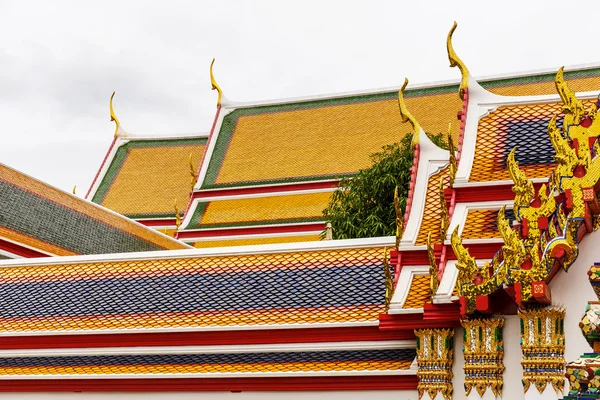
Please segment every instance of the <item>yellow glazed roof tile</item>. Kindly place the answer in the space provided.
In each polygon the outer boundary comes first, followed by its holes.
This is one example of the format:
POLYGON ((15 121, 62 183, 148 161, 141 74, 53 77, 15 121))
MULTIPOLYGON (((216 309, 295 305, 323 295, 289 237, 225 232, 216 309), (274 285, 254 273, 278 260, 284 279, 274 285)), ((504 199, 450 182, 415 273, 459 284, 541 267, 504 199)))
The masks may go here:
POLYGON ((256 238, 250 237, 243 239, 221 240, 217 240, 203 241, 194 243, 194 247, 199 248, 225 247, 232 246, 238 246, 251 245, 266 244, 287 243, 313 241, 320 241, 320 235, 304 235, 302 236, 284 236, 274 237, 256 238))
POLYGON ((424 208, 421 224, 415 245, 422 245, 426 244, 428 234, 431 232, 433 244, 441 243, 441 220, 440 215, 442 208, 440 200, 440 196, 439 183, 442 178, 444 182, 444 188, 448 187, 449 183, 449 168, 445 166, 445 168, 429 177, 424 208))
POLYGON ((425 302, 429 301, 430 295, 430 279, 429 275, 414 275, 412 279, 411 285, 405 302, 403 306, 404 309, 409 309, 422 308, 425 302))

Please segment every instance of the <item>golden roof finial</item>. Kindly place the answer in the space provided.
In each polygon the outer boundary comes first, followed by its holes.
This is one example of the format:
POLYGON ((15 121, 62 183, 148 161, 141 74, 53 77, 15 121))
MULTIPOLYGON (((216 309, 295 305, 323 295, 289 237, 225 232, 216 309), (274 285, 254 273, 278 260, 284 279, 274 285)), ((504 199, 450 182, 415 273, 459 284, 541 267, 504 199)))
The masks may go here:
POLYGON ((399 200, 398 191, 397 185, 394 192, 394 205, 396 217, 396 240, 395 244, 396 246, 396 250, 399 250, 400 241, 403 235, 404 231, 404 219, 402 211, 399 200))
POLYGON ((174 207, 176 222, 176 229, 178 230, 182 222, 177 203, 177 199, 175 197, 174 203, 174 207))
POLYGON ((460 71, 462 76, 459 91, 459 95, 462 100, 464 100, 464 93, 468 86, 468 82, 469 72, 466 66, 463 61, 459 58, 453 48, 452 41, 452 36, 457 26, 456 20, 447 37, 447 51, 450 64, 450 67, 458 67, 460 71))
POLYGON ((564 118, 564 126, 569 126, 575 124, 579 124, 585 112, 583 104, 580 100, 576 98, 575 94, 568 86, 564 78, 564 65, 558 71, 555 78, 555 84, 557 91, 561 98, 564 104, 563 107, 563 111, 567 114, 564 118))
POLYGON ((113 91, 112 95, 111 95, 109 104, 110 106, 110 115, 111 121, 114 121, 116 125, 114 136, 116 137, 119 135, 120 129, 120 123, 114 111, 113 104, 113 99, 115 95, 116 91, 113 91))
POLYGON ((192 153, 190 153, 189 158, 190 176, 190 180, 191 190, 193 191, 195 185, 197 181, 196 171, 195 170, 192 161, 192 153))
POLYGON ((457 171, 457 159, 455 154, 456 150, 453 140, 451 132, 451 123, 449 123, 447 136, 447 140, 449 153, 449 170, 450 186, 453 186, 457 171))
POLYGON ((430 285, 430 300, 433 304, 433 298, 437 292, 439 285, 439 266, 436 261, 435 256, 434 249, 431 240, 431 233, 429 231, 426 244, 427 246, 429 263, 430 285))
POLYGON ((444 191, 444 180, 443 175, 440 179, 439 185, 440 207, 440 236, 442 243, 446 240, 447 232, 449 225, 449 215, 446 202, 444 191))
POLYGON ((77 185, 74 185, 72 190, 72 194, 75 195, 76 195, 76 191, 77 185))
POLYGON ((403 94, 409 82, 406 77, 403 85, 398 94, 398 100, 401 118, 403 123, 408 122, 412 125, 414 131, 413 136, 412 145, 413 149, 419 142, 419 136, 421 128, 417 121, 413 116, 408 110, 405 103, 403 94))
POLYGON ((389 310, 390 305, 394 292, 394 281, 391 271, 390 273, 390 268, 388 258, 388 254, 387 247, 384 247, 384 261, 383 259, 384 265, 385 287, 385 313, 389 310))
POLYGON ((220 106, 222 98, 222 90, 215 80, 213 72, 213 66, 215 61, 215 57, 213 59, 210 66, 210 75, 212 90, 217 90, 218 94, 217 106, 220 106))

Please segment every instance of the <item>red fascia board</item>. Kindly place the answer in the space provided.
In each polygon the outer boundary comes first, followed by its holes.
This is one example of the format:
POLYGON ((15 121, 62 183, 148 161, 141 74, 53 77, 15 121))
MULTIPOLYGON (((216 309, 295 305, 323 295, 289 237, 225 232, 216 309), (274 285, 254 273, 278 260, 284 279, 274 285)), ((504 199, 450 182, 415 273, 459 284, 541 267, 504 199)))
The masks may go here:
POLYGON ((434 318, 426 319, 422 313, 411 313, 409 314, 381 314, 379 318, 379 328, 385 331, 389 330, 398 331, 413 331, 414 329, 431 328, 451 328, 460 326, 459 319, 455 319, 453 316, 443 319, 434 318))
MULTIPOLYGON (((464 243, 464 247, 468 249, 471 256, 477 259, 490 259, 502 248, 502 243, 495 242, 497 243, 470 243, 468 244, 464 243)), ((449 251, 446 253, 448 259, 453 260, 457 259, 455 254, 453 251, 449 251)))
POLYGON ((345 390, 416 390, 418 382, 416 375, 374 376, 365 376, 292 377, 246 378, 195 378, 109 379, 43 379, 21 380, 0 380, 0 392, 172 392, 217 391, 235 392, 248 391, 322 391, 345 390))
POLYGON ((318 223, 313 223, 298 225, 285 225, 249 227, 245 227, 218 229, 206 229, 190 231, 179 231, 177 236, 178 240, 210 237, 223 237, 235 235, 249 235, 266 234, 289 233, 296 233, 314 231, 321 231, 325 229, 325 222, 316 222, 318 223))
POLYGON ((176 226, 176 219, 174 218, 165 218, 161 219, 151 219, 147 220, 141 219, 136 221, 144 225, 145 226, 151 227, 160 226, 176 226))
POLYGON ((335 188, 339 185, 339 180, 330 180, 314 182, 306 182, 285 184, 268 186, 252 187, 245 187, 233 188, 219 189, 201 190, 194 192, 192 198, 196 199, 211 198, 216 197, 233 196, 270 193, 277 193, 293 191, 310 190, 335 188))
POLYGON ((8 252, 22 257, 29 258, 45 257, 49 257, 49 255, 27 247, 22 246, 18 244, 0 238, 0 249, 4 250, 8 252))
POLYGON ((179 332, 147 333, 95 334, 18 336, 4 336, 0 341, 0 350, 19 349, 80 348, 159 346, 227 345, 275 344, 292 343, 308 343, 364 341, 409 340, 414 338, 414 333, 410 331, 404 332, 397 332, 381 331, 377 325, 366 327, 310 328, 288 329, 249 330, 221 331, 179 332))
MULTIPOLYGON (((513 201, 515 196, 514 192, 512 191, 513 185, 511 184, 498 184, 500 185, 486 186, 478 186, 458 187, 454 188, 456 195, 456 202, 459 203, 480 202, 489 201, 513 201)), ((537 192, 543 183, 534 183, 534 188, 537 194, 537 192)))

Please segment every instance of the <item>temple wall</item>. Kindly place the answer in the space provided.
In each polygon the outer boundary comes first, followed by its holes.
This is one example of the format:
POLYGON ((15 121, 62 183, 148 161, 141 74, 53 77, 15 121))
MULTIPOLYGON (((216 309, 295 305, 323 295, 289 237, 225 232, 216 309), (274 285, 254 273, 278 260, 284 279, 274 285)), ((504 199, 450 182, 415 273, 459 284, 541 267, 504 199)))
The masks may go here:
MULTIPOLYGON (((199 399, 232 400, 277 400, 281 399, 292 400, 319 399, 334 400, 362 399, 385 400, 418 400, 417 391, 392 391, 384 390, 376 391, 370 390, 368 391, 321 391, 299 392, 241 392, 237 393, 225 392, 161 393, 16 393, 2 394, 2 400, 62 400, 79 399, 94 400, 105 399, 150 400, 154 399, 185 400, 199 399)), ((390 379, 395 378, 390 375, 390 379)))

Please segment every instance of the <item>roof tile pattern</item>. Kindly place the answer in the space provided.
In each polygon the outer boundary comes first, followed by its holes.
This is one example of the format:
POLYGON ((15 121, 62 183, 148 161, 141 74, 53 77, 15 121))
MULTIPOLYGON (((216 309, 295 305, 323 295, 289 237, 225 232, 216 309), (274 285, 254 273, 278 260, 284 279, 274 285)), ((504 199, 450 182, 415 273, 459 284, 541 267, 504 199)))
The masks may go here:
POLYGON ((212 201, 208 203, 202 203, 197 206, 190 223, 185 229, 210 228, 236 226, 265 225, 288 223, 323 221, 323 209, 327 207, 332 192, 305 193, 224 200, 212 201))
MULTIPOLYGON (((500 107, 494 112, 479 121, 474 159, 469 180, 473 182, 483 182, 503 180, 510 180, 509 172, 506 164, 506 160, 511 150, 516 147, 515 158, 528 178, 540 178, 547 177, 552 171, 555 164, 554 159, 555 151, 548 137, 547 130, 548 124, 553 115, 560 112, 562 103, 549 103, 545 104, 517 105, 500 107)), ((595 101, 587 101, 583 103, 588 106, 595 101)), ((561 124, 562 120, 558 119, 557 123, 561 124)))
MULTIPOLYGON (((461 239, 477 239, 500 238, 502 237, 498 231, 497 220, 498 210, 470 209, 468 211, 464 226, 461 235, 461 239)), ((511 209, 505 209, 505 216, 509 222, 511 227, 515 219, 514 211, 511 209)))
POLYGON ((5 205, 0 213, 0 236, 15 242, 30 246, 50 254, 59 255, 110 253, 187 248, 184 244, 133 222, 128 219, 43 183, 10 168, 0 165, 0 203, 5 205))
POLYGON ((415 275, 413 276, 411 284, 407 297, 403 306, 404 309, 414 309, 423 308, 425 302, 428 302, 430 298, 430 277, 427 273, 427 275, 415 275))
POLYGON ((160 375, 165 374, 200 374, 213 373, 226 374, 233 373, 292 372, 355 371, 389 371, 409 369, 416 355, 415 349, 397 349, 391 350, 324 351, 312 352, 245 353, 225 354, 179 354, 133 355, 68 356, 54 357, 16 357, 0 358, 0 374, 4 376, 43 375, 105 375, 128 374, 160 375))
POLYGON ((11 267, 3 269, 0 285, 0 331, 44 331, 151 328, 242 326, 276 324, 298 324, 377 321, 379 314, 383 312, 385 288, 381 247, 349 250, 331 250, 232 256, 179 258, 67 264, 62 265, 11 267))
POLYGON ((174 204, 175 198, 181 210, 188 204, 191 188, 191 175, 189 157, 192 156, 192 163, 195 172, 202 158, 207 138, 200 138, 153 140, 133 140, 125 143, 118 148, 107 171, 102 178, 98 188, 91 200, 117 212, 132 218, 175 218, 174 204))
POLYGON ((443 184, 444 188, 449 186, 449 167, 445 167, 438 172, 431 175, 428 180, 424 209, 420 226, 415 245, 426 245, 428 235, 431 231, 432 243, 441 243, 441 230, 440 232, 441 222, 440 215, 442 208, 440 200, 440 194, 439 183, 442 178, 444 182, 443 184))

